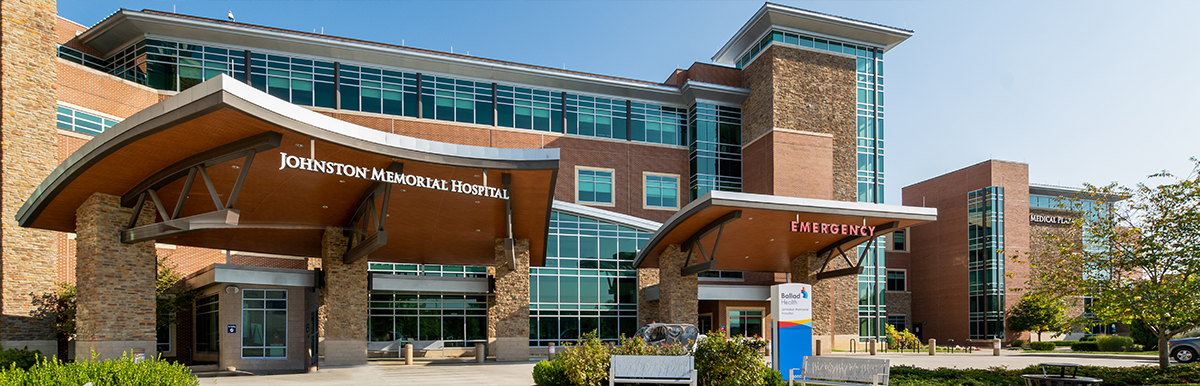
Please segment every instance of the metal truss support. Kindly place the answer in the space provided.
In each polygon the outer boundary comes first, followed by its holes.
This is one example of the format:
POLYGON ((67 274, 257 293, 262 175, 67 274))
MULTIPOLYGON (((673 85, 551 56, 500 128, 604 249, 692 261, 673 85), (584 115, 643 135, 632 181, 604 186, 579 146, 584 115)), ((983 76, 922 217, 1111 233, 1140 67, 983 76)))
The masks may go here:
MULTIPOLYGON (((343 255, 343 263, 348 264, 354 263, 387 244, 387 234, 385 227, 391 193, 391 183, 383 182, 374 182, 361 197, 355 211, 346 227, 349 240, 347 252, 343 255), (381 204, 376 205, 377 198, 381 204)), ((394 161, 387 169, 398 174, 403 171, 403 164, 394 161)))
POLYGON ((898 229, 900 223, 894 221, 875 228, 875 236, 848 236, 824 248, 817 253, 818 257, 825 255, 825 260, 820 272, 816 276, 816 280, 845 276, 862 274, 863 270, 862 264, 867 254, 867 252, 859 256, 857 263, 851 261, 845 253, 846 250, 866 242, 868 251, 874 247, 877 238, 898 229), (851 267, 830 271, 826 270, 831 262, 835 257, 835 252, 848 263, 851 267))
POLYGON ((715 266, 716 251, 722 236, 724 226, 729 223, 741 217, 742 210, 734 210, 714 220, 689 237, 682 246, 682 252, 686 253, 688 257, 684 263, 685 267, 681 269, 681 275, 686 276, 710 270, 715 266), (701 244, 699 244, 700 240, 712 233, 713 231, 717 232, 712 248, 706 252, 701 244), (691 258, 693 249, 698 250, 704 261, 693 265, 689 265, 691 258))
POLYGON ((278 147, 283 134, 272 132, 267 132, 223 145, 187 158, 163 169, 144 180, 121 197, 121 205, 135 208, 127 225, 127 229, 121 231, 121 243, 135 243, 160 239, 206 230, 237 227, 240 214, 234 207, 254 160, 256 153, 278 147), (239 158, 244 159, 238 176, 226 201, 222 201, 205 168, 239 158), (197 176, 201 177, 214 203, 214 211, 181 218, 184 207, 197 176), (168 211, 157 192, 185 175, 186 179, 173 209, 168 211), (151 199, 162 221, 137 227, 140 210, 147 198, 151 199))

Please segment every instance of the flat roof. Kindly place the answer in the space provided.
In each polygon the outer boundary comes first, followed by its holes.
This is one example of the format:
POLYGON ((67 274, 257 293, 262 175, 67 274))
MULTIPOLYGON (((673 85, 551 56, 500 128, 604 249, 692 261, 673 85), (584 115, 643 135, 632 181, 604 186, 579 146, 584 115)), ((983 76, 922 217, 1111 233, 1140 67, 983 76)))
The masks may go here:
MULTIPOLYGON (((79 42, 108 57, 138 40, 148 37, 175 37, 183 39, 215 43, 237 41, 237 46, 309 57, 323 58, 351 63, 408 69, 417 72, 464 77, 609 96, 684 105, 682 88, 655 82, 589 73, 370 41, 157 11, 121 9, 78 36, 79 42)), ((741 104, 749 90, 733 88, 709 88, 707 98, 726 103, 741 104)))
MULTIPOLYGON (((495 265, 495 239, 507 237, 506 201, 512 202, 514 238, 530 239, 531 265, 543 264, 551 204, 558 170, 559 149, 523 149, 480 147, 437 142, 388 133, 348 123, 283 101, 223 74, 147 108, 98 135, 60 164, 35 190, 16 215, 18 225, 74 233, 76 226, 76 209, 95 192, 134 198, 149 181, 198 155, 252 138, 275 136, 277 147, 260 151, 248 169, 234 209, 239 212, 235 227, 200 231, 155 240, 170 244, 294 256, 319 257, 325 227, 347 228, 365 197, 381 180, 299 169, 285 164, 307 159, 369 169, 385 170, 399 162, 405 175, 500 189, 503 175, 511 175, 510 199, 452 191, 432 185, 391 184, 386 213, 378 214, 388 234, 387 244, 369 255, 372 261, 467 265, 495 265)), ((214 201, 227 201, 244 165, 242 156, 202 162, 218 196, 213 198, 197 176, 178 218, 214 212, 214 201)), ((165 179, 155 192, 170 209, 183 194, 186 178, 165 179)), ((123 199, 126 208, 135 205, 123 199)), ((373 200, 380 209, 382 199, 373 200)))
POLYGON ((782 5, 767 2, 712 58, 713 62, 730 65, 735 64, 743 52, 753 45, 758 43, 759 37, 776 26, 797 31, 802 31, 843 41, 857 43, 882 49, 886 52, 913 35, 913 31, 782 5))
MULTIPOLYGON (((658 257, 671 245, 683 245, 692 237, 703 231, 705 227, 739 210, 740 217, 727 223, 720 232, 720 241, 712 255, 716 256, 712 270, 790 272, 791 260, 805 252, 817 252, 831 245, 840 244, 849 248, 856 244, 844 244, 846 239, 854 235, 853 231, 842 233, 842 224, 878 228, 875 237, 900 229, 937 220, 937 208, 930 208, 801 198, 734 192, 712 191, 689 204, 667 220, 638 254, 634 264, 638 269, 659 267, 658 257), (838 224, 838 232, 800 232, 791 231, 792 221, 805 223, 838 224), (897 226, 886 230, 882 228, 894 222, 897 226)), ((698 244, 706 251, 711 251, 718 232, 712 232, 709 236, 700 238, 698 244)), ((705 261, 698 252, 692 252, 691 264, 705 261)), ((868 241, 869 237, 864 237, 859 243, 868 241)))

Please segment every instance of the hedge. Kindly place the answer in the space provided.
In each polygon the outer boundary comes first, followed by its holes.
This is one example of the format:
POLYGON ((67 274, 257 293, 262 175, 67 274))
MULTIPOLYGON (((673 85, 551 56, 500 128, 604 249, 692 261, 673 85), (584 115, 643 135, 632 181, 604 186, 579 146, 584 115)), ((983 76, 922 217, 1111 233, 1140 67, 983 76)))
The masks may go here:
MULTIPOLYGON (((940 368, 936 370, 923 369, 910 366, 893 366, 890 371, 890 385, 901 386, 949 386, 953 385, 994 386, 1025 385, 1025 381, 1021 378, 1021 374, 1040 374, 1042 370, 1039 366, 1034 365, 1021 369, 1010 369, 998 367, 989 369, 952 369, 940 368)), ((1167 370, 1161 370, 1156 366, 1120 367, 1115 368, 1091 366, 1079 366, 1078 375, 1104 379, 1103 385, 1126 385, 1131 386, 1197 383, 1200 378, 1200 365, 1196 364, 1170 366, 1167 370)))
POLYGON ((1033 350, 1046 351, 1051 351, 1055 349, 1056 345, 1051 342, 1031 342, 1029 347, 1033 350))
POLYGON ((14 366, 0 370, 0 385, 13 386, 79 386, 90 382, 94 386, 195 386, 200 383, 187 367, 179 363, 160 360, 148 360, 137 363, 128 355, 114 360, 95 361, 95 355, 92 360, 83 360, 69 363, 56 359, 43 358, 27 370, 14 366))
POLYGON ((1096 342, 1092 341, 1086 341, 1084 342, 1079 342, 1075 343, 1070 346, 1072 351, 1100 351, 1099 346, 1096 342))

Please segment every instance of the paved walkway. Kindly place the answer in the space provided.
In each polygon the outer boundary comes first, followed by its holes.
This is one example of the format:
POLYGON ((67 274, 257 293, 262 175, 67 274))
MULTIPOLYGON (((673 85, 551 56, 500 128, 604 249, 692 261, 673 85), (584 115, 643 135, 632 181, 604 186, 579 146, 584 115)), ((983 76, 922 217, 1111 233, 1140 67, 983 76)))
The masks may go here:
MULTIPOLYGON (((399 385, 470 385, 533 386, 532 372, 535 362, 507 363, 488 362, 484 364, 468 363, 457 361, 420 361, 412 366, 406 366, 400 361, 373 361, 366 366, 335 368, 324 368, 314 373, 261 376, 244 376, 201 378, 200 385, 223 385, 240 386, 244 385, 285 386, 325 385, 343 386, 358 385, 376 386, 399 385)), ((940 354, 931 357, 925 353, 881 354, 874 357, 889 359, 893 365, 909 365, 924 368, 935 369, 940 367, 955 368, 978 368, 983 369, 999 366, 1015 369, 1046 362, 1050 362, 1115 367, 1127 367, 1158 364, 1156 358, 1144 356, 1066 354, 1027 354, 1005 351, 998 357, 992 356, 990 350, 972 353, 940 354)), ((836 353, 835 356, 858 357, 870 357, 865 354, 836 353)))

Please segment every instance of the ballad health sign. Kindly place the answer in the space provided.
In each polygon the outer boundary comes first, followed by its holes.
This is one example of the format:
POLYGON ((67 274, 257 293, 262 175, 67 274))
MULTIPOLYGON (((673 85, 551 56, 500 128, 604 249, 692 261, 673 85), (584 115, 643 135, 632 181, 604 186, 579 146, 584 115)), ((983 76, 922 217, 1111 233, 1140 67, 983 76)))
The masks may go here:
POLYGON ((772 342, 772 360, 773 368, 781 373, 785 380, 789 380, 789 369, 801 369, 805 358, 813 355, 812 314, 812 305, 813 289, 810 284, 793 283, 776 285, 771 287, 771 310, 775 320, 772 326, 772 331, 775 338, 772 342))
POLYGON ((496 188, 455 180, 447 180, 393 172, 385 169, 364 167, 300 157, 281 152, 281 162, 279 170, 287 168, 382 182, 458 193, 500 199, 509 199, 509 192, 505 189, 496 188))

